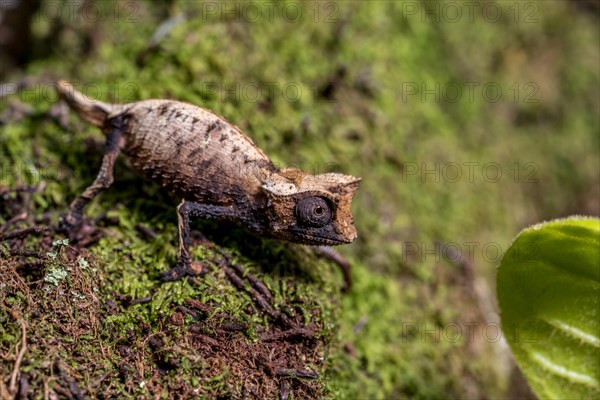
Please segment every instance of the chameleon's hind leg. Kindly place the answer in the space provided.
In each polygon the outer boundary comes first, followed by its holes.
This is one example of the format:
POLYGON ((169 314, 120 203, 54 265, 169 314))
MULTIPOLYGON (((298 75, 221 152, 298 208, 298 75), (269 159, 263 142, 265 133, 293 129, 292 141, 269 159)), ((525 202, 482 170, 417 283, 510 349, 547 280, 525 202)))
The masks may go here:
POLYGON ((84 192, 71 203, 69 211, 66 216, 62 217, 60 223, 60 228, 66 231, 71 239, 76 239, 78 231, 81 229, 84 208, 91 200, 101 192, 109 187, 113 182, 113 171, 115 162, 120 152, 122 144, 122 136, 123 138, 121 119, 117 118, 111 121, 105 147, 105 151, 100 169, 94 182, 86 188, 84 192))
POLYGON ((168 271, 162 274, 162 281, 173 281, 178 280, 186 276, 192 276, 199 274, 191 265, 191 256, 189 251, 190 239, 190 217, 215 218, 224 218, 234 215, 234 210, 230 207, 208 205, 187 201, 184 198, 177 208, 179 239, 179 258, 177 264, 168 271))

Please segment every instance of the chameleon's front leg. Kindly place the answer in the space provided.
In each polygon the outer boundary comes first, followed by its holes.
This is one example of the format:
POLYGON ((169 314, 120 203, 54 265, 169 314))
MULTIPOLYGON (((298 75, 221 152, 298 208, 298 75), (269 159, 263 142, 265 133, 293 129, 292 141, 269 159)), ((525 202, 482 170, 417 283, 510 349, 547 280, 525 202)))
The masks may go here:
POLYGON ((191 266, 191 256, 189 251, 190 239, 190 217, 217 218, 224 218, 235 215, 233 208, 220 206, 208 205, 187 201, 185 199, 177 206, 179 241, 179 257, 177 265, 162 275, 163 281, 175 281, 187 276, 193 276, 198 274, 191 266))
POLYGON ((87 189, 71 203, 68 214, 60 219, 60 229, 66 231, 72 240, 75 238, 81 226, 85 206, 96 196, 101 192, 109 187, 113 182, 113 171, 115 163, 121 149, 123 131, 122 133, 121 118, 115 118, 111 123, 107 136, 104 155, 102 160, 102 164, 95 180, 87 189))

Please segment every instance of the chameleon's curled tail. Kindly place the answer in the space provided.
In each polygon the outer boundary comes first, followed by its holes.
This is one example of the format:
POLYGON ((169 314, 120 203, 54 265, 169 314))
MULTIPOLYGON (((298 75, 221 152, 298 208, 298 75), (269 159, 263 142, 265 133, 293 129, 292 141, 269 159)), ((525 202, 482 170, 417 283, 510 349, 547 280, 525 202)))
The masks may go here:
POLYGON ((115 110, 115 105, 106 103, 92 99, 79 92, 68 82, 62 80, 57 82, 56 87, 59 94, 69 105, 73 109, 78 113, 80 117, 98 127, 103 127, 106 120, 110 113, 115 110))

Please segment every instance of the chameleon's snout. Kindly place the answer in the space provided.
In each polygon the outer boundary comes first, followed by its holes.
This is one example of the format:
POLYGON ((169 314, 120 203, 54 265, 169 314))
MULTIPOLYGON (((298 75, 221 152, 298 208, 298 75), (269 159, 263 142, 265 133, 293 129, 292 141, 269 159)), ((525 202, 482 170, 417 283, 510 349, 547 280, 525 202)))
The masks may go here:
POLYGON ((352 225, 345 227, 344 232, 343 230, 342 234, 345 239, 345 243, 351 243, 357 238, 358 234, 355 226, 352 223, 352 225))

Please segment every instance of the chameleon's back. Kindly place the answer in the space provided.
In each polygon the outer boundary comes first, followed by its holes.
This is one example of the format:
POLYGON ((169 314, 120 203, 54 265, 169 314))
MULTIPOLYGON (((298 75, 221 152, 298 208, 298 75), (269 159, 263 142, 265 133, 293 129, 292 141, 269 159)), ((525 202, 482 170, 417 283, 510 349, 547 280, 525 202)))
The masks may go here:
POLYGON ((261 183, 275 168, 266 155, 244 133, 221 117, 205 109, 186 103, 168 100, 148 100, 127 104, 110 104, 91 99, 75 90, 68 82, 60 81, 57 85, 58 92, 83 119, 105 130, 115 127, 123 132, 123 150, 133 167, 164 187, 188 200, 205 204, 230 205, 247 201, 248 197, 259 192, 261 183))
POLYGON ((111 120, 122 116, 124 128, 125 143, 124 152, 131 162, 132 166, 163 186, 187 199, 207 204, 232 205, 249 195, 258 192, 261 183, 267 175, 275 169, 265 154, 244 134, 236 127, 209 111, 187 103, 167 100, 147 100, 124 106, 126 110, 110 115, 111 120))

